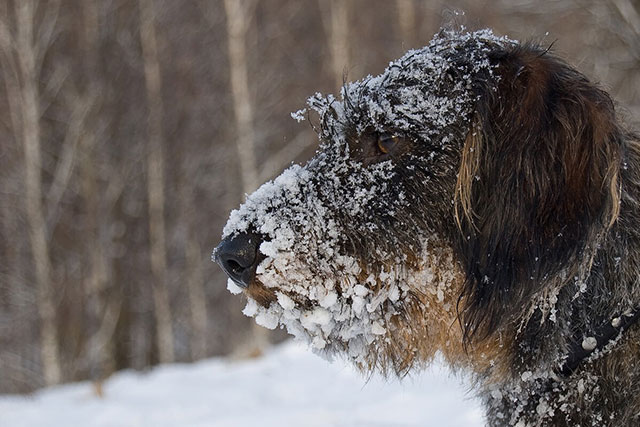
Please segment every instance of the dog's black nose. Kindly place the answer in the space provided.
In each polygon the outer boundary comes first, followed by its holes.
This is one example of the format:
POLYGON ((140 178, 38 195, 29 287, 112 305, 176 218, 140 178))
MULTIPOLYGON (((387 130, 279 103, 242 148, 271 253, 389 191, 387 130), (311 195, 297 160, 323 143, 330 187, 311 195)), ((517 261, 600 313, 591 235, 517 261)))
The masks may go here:
POLYGON ((248 287, 255 275, 256 268, 258 263, 258 249, 262 239, 257 234, 249 234, 241 233, 225 239, 218 245, 214 252, 215 260, 232 280, 239 286, 244 288, 248 287))

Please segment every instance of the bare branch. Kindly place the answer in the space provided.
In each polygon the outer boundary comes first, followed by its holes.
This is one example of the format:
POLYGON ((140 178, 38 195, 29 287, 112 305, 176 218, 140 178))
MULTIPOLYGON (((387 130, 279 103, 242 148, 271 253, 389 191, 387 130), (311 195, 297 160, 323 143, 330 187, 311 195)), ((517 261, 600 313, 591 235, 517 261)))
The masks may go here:
POLYGON ((634 31, 636 35, 640 35, 640 15, 636 9, 633 5, 629 0, 613 0, 614 5, 615 5, 619 12, 621 17, 629 24, 630 28, 634 31))
POLYGON ((60 92, 63 88, 66 81, 70 73, 69 66, 66 64, 57 63, 50 77, 47 79, 46 84, 42 91, 42 96, 43 100, 41 103, 41 111, 46 111, 49 107, 58 97, 60 92))
POLYGON ((13 53, 15 49, 16 43, 8 27, 7 23, 4 19, 0 19, 0 48, 4 53, 10 57, 13 53))
POLYGON ((118 297, 113 297, 103 309, 102 316, 99 322, 99 328, 90 337, 77 359, 84 364, 91 364, 93 361, 105 358, 105 349, 113 337, 119 319, 122 312, 122 300, 118 297))
POLYGON ((74 169, 78 145, 82 137, 86 119, 92 105, 94 98, 91 96, 77 96, 75 100, 69 104, 73 106, 70 116, 69 125, 63 143, 62 154, 59 161, 57 162, 56 169, 53 175, 53 180, 48 193, 46 209, 48 230, 52 230, 59 216, 60 210, 60 202, 67 188, 74 169))
POLYGON ((8 18, 5 14, 0 21, 0 66, 2 67, 5 86, 7 93, 7 101, 9 109, 14 137, 17 141, 21 139, 21 123, 19 111, 22 102, 19 79, 20 72, 14 56, 16 46, 16 42, 9 29, 6 20, 8 18))
POLYGON ((36 59, 36 69, 40 70, 47 50, 49 49, 60 32, 58 25, 58 21, 60 9, 61 0, 49 0, 43 4, 45 9, 44 15, 38 26, 37 32, 35 35, 35 47, 37 52, 36 59))

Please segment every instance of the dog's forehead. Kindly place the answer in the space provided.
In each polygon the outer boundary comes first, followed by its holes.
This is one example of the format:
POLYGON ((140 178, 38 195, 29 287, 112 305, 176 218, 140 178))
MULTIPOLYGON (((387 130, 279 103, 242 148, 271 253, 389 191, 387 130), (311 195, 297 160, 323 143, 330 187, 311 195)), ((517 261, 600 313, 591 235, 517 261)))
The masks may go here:
POLYGON ((497 37, 489 29, 470 33, 444 32, 438 35, 424 48, 409 51, 399 59, 390 63, 383 73, 377 76, 369 76, 361 80, 345 84, 338 99, 332 95, 324 96, 318 93, 308 99, 308 105, 321 116, 322 124, 320 137, 326 141, 341 140, 341 136, 348 132, 361 134, 369 129, 381 131, 393 129, 423 140, 442 134, 445 129, 469 114, 473 107, 474 97, 472 87, 473 79, 481 73, 491 75, 495 66, 489 59, 489 54, 492 50, 517 43, 505 37, 497 37))

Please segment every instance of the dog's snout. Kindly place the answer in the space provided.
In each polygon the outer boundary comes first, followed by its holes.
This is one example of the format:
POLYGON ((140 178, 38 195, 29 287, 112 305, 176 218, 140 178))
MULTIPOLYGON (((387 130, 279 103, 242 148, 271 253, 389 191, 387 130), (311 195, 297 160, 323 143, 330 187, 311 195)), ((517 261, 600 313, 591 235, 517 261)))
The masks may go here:
POLYGON ((232 280, 239 286, 244 288, 248 287, 255 275, 256 268, 259 261, 257 252, 262 239, 256 234, 251 234, 241 233, 225 239, 219 244, 215 250, 215 260, 232 280))

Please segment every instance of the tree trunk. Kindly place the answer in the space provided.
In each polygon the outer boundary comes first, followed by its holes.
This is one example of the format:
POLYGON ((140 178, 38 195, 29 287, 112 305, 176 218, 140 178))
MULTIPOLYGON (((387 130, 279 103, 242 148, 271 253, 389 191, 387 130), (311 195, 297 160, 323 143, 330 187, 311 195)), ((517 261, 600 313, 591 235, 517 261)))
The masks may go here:
MULTIPOLYGON (((255 135, 253 119, 253 107, 249 89, 248 70, 248 59, 246 49, 246 39, 248 24, 250 20, 248 9, 253 3, 241 0, 224 0, 226 16, 229 60, 230 67, 231 92, 233 101, 236 130, 236 144, 242 181, 242 187, 243 193, 250 193, 258 187, 258 179, 255 143, 255 135)), ((240 346, 238 353, 243 356, 259 353, 268 343, 268 331, 253 322, 250 338, 248 342, 240 346)))
POLYGON ((104 169, 110 159, 98 159, 96 151, 100 134, 98 127, 101 96, 104 91, 104 81, 99 69, 99 35, 100 25, 99 6, 97 0, 86 0, 82 3, 83 11, 83 56, 85 68, 85 75, 94 76, 89 82, 82 95, 88 102, 90 110, 80 142, 82 164, 80 166, 82 181, 81 192, 87 214, 86 233, 90 238, 91 244, 86 247, 89 269, 84 291, 85 311, 87 319, 86 331, 88 337, 85 343, 85 361, 88 366, 90 380, 100 381, 110 374, 115 368, 113 337, 121 306, 119 298, 115 296, 108 297, 108 292, 112 278, 112 271, 107 253, 110 237, 107 229, 111 219, 107 213, 111 211, 112 202, 108 194, 101 194, 99 190, 99 182, 95 172, 95 165, 100 163, 104 169))
POLYGON ((416 27, 415 22, 415 17, 416 13, 414 0, 396 0, 398 15, 399 27, 400 27, 403 45, 403 51, 410 47, 411 47, 416 39, 415 30, 416 27))
POLYGON ((336 89, 340 89, 344 82, 345 74, 348 69, 350 60, 349 55, 350 42, 349 42, 348 1, 338 0, 331 0, 329 3, 324 0, 319 0, 321 8, 323 9, 323 20, 329 41, 331 52, 331 62, 332 66, 331 70, 335 83, 336 89))
POLYGON ((196 238, 190 232, 187 237, 185 250, 187 282, 190 303, 191 323, 192 332, 191 335, 191 351, 193 360, 201 359, 207 356, 207 339, 208 319, 206 297, 204 286, 202 250, 196 238))
POLYGON ((39 80, 36 63, 37 54, 34 33, 35 6, 33 0, 22 0, 15 4, 17 35, 16 39, 18 60, 22 80, 21 93, 22 144, 24 153, 25 171, 25 205, 31 250, 35 266, 38 310, 41 324, 40 330, 41 340, 41 358, 44 380, 47 385, 58 384, 61 380, 62 372, 59 354, 58 329, 50 262, 45 217, 43 210, 41 172, 42 164, 41 155, 39 80))
POLYGON ((255 136, 253 120, 253 107, 249 89, 248 70, 246 47, 246 36, 249 19, 247 12, 249 2, 241 0, 224 0, 227 21, 228 49, 229 55, 231 88, 236 126, 236 143, 242 180, 242 188, 245 193, 250 193, 258 187, 257 176, 257 164, 255 154, 255 136))
POLYGON ((147 187, 149 203, 149 213, 151 265, 153 280, 153 295, 157 329, 156 334, 159 362, 168 364, 174 360, 174 343, 172 321, 167 278, 166 245, 164 210, 164 166, 163 143, 161 76, 155 28, 155 17, 153 0, 139 0, 140 18, 140 34, 144 66, 144 71, 148 105, 148 142, 147 165, 147 187))

